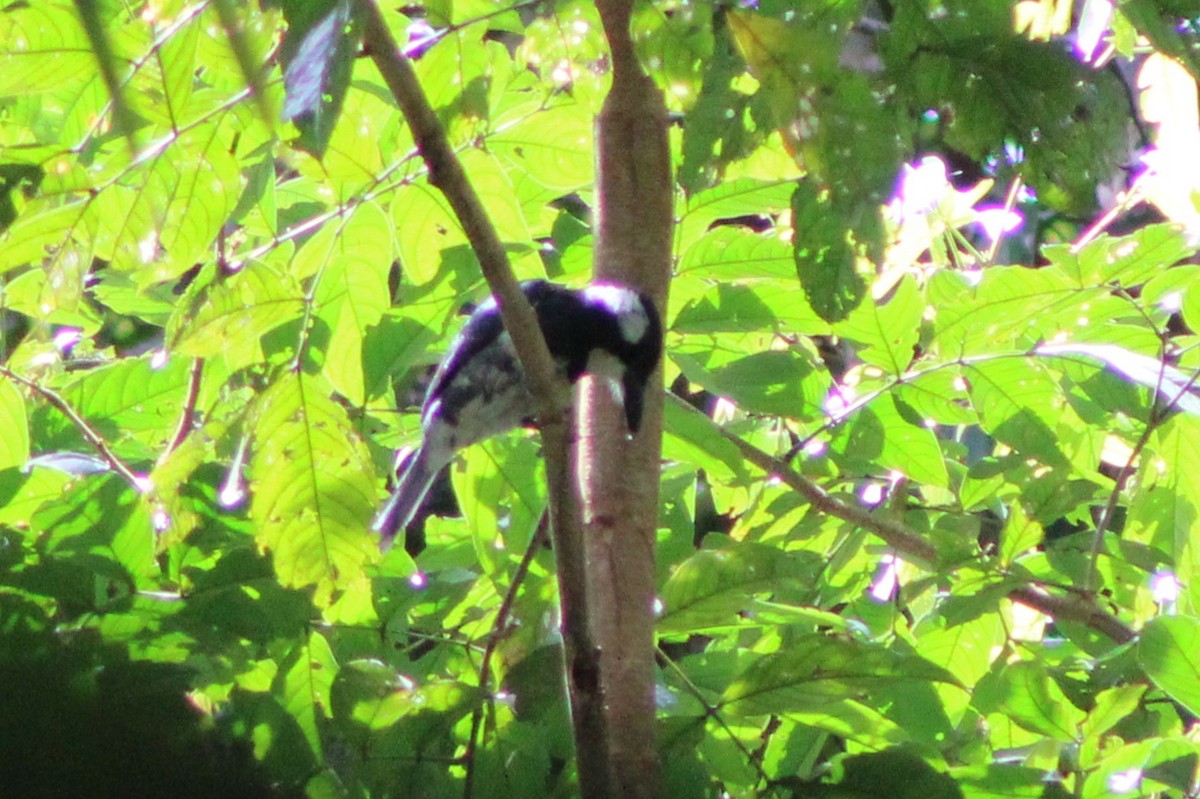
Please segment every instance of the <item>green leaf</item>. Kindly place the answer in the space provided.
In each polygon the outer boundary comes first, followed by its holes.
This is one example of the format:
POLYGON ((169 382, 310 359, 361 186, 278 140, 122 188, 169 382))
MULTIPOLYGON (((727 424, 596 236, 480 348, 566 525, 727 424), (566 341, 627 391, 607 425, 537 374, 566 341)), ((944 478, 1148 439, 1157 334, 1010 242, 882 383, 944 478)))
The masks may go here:
POLYGON ((961 799, 963 793, 957 782, 946 774, 938 770, 912 750, 897 748, 851 756, 840 761, 841 778, 836 785, 844 796, 863 797, 886 796, 892 799, 961 799))
POLYGON ((1008 518, 1001 533, 999 555, 1002 566, 1007 567, 1022 556, 1043 542, 1045 534, 1041 525, 1026 515, 1021 503, 1013 503, 1010 507, 1008 518))
POLYGON ((114 440, 123 435, 143 441, 153 447, 159 447, 173 432, 172 427, 177 422, 188 380, 190 365, 184 358, 169 359, 165 365, 157 367, 150 356, 127 358, 83 373, 63 391, 64 396, 83 417, 93 423, 100 432, 114 440))
POLYGON ((366 739, 364 734, 388 728, 405 715, 419 709, 421 705, 412 683, 401 678, 393 668, 375 659, 361 659, 348 662, 339 670, 330 690, 331 715, 346 726, 356 737, 366 739))
POLYGON ((1177 407, 1191 414, 1200 415, 1200 398, 1191 393, 1195 381, 1192 376, 1157 359, 1136 353, 1112 344, 1063 343, 1042 345, 1035 350, 1039 355, 1070 357, 1083 356, 1098 359, 1120 374, 1138 384, 1157 391, 1165 401, 1171 401, 1177 407))
POLYGON ((90 245, 92 234, 91 217, 86 217, 87 207, 84 203, 74 203, 58 206, 50 206, 35 200, 0 237, 0 274, 31 264, 38 264, 48 257, 60 259, 72 254, 82 255, 90 245))
POLYGON ((1112 283, 1125 287, 1137 286, 1159 275, 1169 266, 1191 255, 1194 250, 1178 227, 1172 224, 1157 224, 1144 227, 1132 235, 1116 237, 1100 236, 1076 253, 1071 245, 1054 245, 1045 247, 1042 254, 1083 288, 1112 283))
POLYGON ((980 418, 983 428, 995 438, 1011 446, 1024 455, 1036 457, 1045 464, 1063 465, 1068 461, 1060 448, 1058 429, 1059 420, 1066 412, 1066 402, 1057 382, 1032 358, 1012 358, 964 365, 962 374, 967 379, 971 400, 980 418))
POLYGON ((294 649, 283 664, 272 690, 288 713, 300 728, 312 752, 318 759, 322 758, 324 749, 320 732, 321 719, 330 717, 332 710, 330 690, 339 673, 339 666, 325 636, 318 632, 309 632, 304 642, 294 649))
POLYGON ((221 353, 232 370, 263 360, 261 337, 279 326, 300 316, 304 308, 304 296, 300 287, 290 275, 264 262, 252 261, 237 273, 214 280, 191 293, 187 302, 179 302, 167 326, 167 338, 170 348, 193 357, 212 357, 221 353), (231 330, 239 331, 235 338, 228 335, 231 330))
MULTIPOLYGON (((866 293, 866 283, 856 270, 855 254, 847 240, 848 233, 837 214, 833 210, 828 197, 820 192, 809 180, 797 184, 792 199, 793 226, 797 234, 794 241, 793 255, 800 281, 805 290, 810 305, 825 321, 836 322, 846 319, 861 303, 866 293)), ((865 309, 874 308, 875 303, 866 303, 865 309)))
POLYGON ((1020 661, 1006 667, 1000 675, 997 691, 1000 709, 1016 723, 1025 729, 1065 742, 1078 740, 1078 727, 1086 715, 1069 702, 1058 684, 1049 677, 1041 663, 1033 661, 1020 661))
POLYGON ((1094 288, 1082 289, 1072 284, 1057 268, 994 267, 982 272, 977 284, 973 287, 964 273, 943 271, 929 285, 927 300, 934 313, 934 327, 930 346, 950 358, 980 354, 996 354, 1012 348, 1025 349, 1039 340, 1052 338, 1062 330, 1074 330, 1080 317, 1088 315, 1080 310, 1081 306, 1108 292, 1094 288))
MULTIPOLYGON (((397 193, 391 212, 395 235, 405 279, 411 284, 421 285, 431 282, 445 268, 448 252, 467 249, 467 238, 455 216, 440 192, 423 182, 418 182, 397 193)), ((473 255, 468 251, 463 254, 474 264, 473 255)))
POLYGON ((676 226, 676 252, 684 252, 705 233, 713 222, 748 215, 762 215, 780 212, 788 208, 794 188, 794 181, 764 181, 747 178, 737 180, 722 184, 699 193, 688 199, 685 208, 679 211, 679 221, 676 226))
POLYGON ((256 525, 256 539, 262 549, 272 555, 276 573, 286 586, 317 586, 317 606, 327 606, 336 590, 362 579, 364 566, 378 558, 378 543, 365 529, 377 503, 374 470, 362 439, 350 424, 343 408, 329 399, 330 388, 319 380, 301 374, 287 373, 258 398, 254 410, 254 448, 251 516, 256 525))
POLYGON ((6 469, 23 465, 30 456, 30 437, 24 398, 18 388, 8 379, 0 377, 0 469, 6 469))
POLYGON ((656 625, 660 634, 687 633, 717 630, 739 626, 738 615, 751 607, 755 593, 776 593, 783 585, 795 579, 798 572, 796 558, 775 547, 743 542, 735 546, 700 551, 679 565, 667 581, 660 595, 665 610, 656 625))
POLYGON ((1149 621, 1141 631, 1137 645, 1138 661, 1155 685, 1193 714, 1200 715, 1200 619, 1190 616, 1160 616, 1149 621))
POLYGON ((835 450, 851 460, 854 469, 876 470, 880 468, 895 470, 916 481, 945 488, 949 486, 949 476, 942 450, 932 429, 910 422, 892 395, 884 395, 856 412, 849 423, 838 430, 832 443, 835 450))
POLYGON ((793 278, 795 266, 790 247, 787 242, 776 235, 762 234, 734 226, 722 226, 706 233, 684 252, 678 268, 678 275, 725 281, 751 278, 772 280, 787 283, 793 278))
POLYGON ((555 193, 552 199, 586 188, 594 182, 595 163, 592 155, 594 144, 593 121, 579 105, 565 104, 539 111, 498 130, 488 138, 488 150, 505 163, 511 179, 531 180, 555 193))
POLYGON ((468 449, 461 454, 465 470, 453 469, 452 474, 460 508, 474 534, 477 555, 485 573, 492 574, 507 565, 507 556, 524 552, 537 528, 546 505, 545 481, 540 468, 540 444, 535 438, 502 436, 468 449))
POLYGON ((744 462, 736 445, 723 436, 715 423, 709 416, 683 403, 669 400, 664 404, 664 431, 663 454, 667 459, 690 464, 703 469, 716 480, 725 483, 746 481, 747 475, 744 462))
POLYGON ((358 48, 358 24, 348 26, 352 19, 351 6, 349 0, 328 0, 320 3, 285 2, 283 6, 288 26, 280 51, 287 97, 283 111, 284 118, 294 120, 301 132, 301 145, 320 158, 329 141, 349 85, 358 48))
POLYGON ((111 248, 112 268, 133 272, 141 286, 173 279, 200 262, 208 260, 210 248, 236 205, 241 189, 238 165, 230 153, 229 139, 235 133, 213 122, 188 128, 175 138, 151 148, 141 160, 149 166, 129 171, 118 185, 99 193, 94 202, 105 245, 111 248))
POLYGON ((1098 741, 1100 736, 1107 732, 1129 716, 1137 709, 1148 686, 1142 685, 1122 685, 1104 690, 1097 694, 1095 704, 1081 728, 1081 736, 1084 741, 1098 741))
POLYGON ((687 335, 709 335, 726 332, 771 332, 783 335, 796 334, 820 335, 829 333, 829 325, 812 311, 802 290, 793 283, 781 285, 775 282, 751 285, 722 282, 713 289, 707 281, 694 283, 686 276, 678 279, 673 289, 673 296, 690 288, 698 289, 694 298, 684 298, 684 304, 671 323, 672 332, 687 335))
POLYGON ((379 323, 390 304, 388 277, 391 264, 389 256, 393 249, 392 228, 386 215, 372 202, 357 207, 352 215, 340 225, 327 227, 331 234, 326 237, 319 234, 306 247, 325 254, 325 262, 319 274, 315 295, 316 315, 331 331, 324 355, 323 373, 338 392, 357 405, 365 404, 366 394, 363 366, 363 344, 369 328, 379 323))
POLYGON ((872 644, 820 635, 811 635, 800 639, 781 652, 761 655, 725 691, 723 701, 732 712, 744 715, 774 714, 815 709, 832 702, 851 698, 878 682, 891 683, 908 680, 957 683, 949 672, 915 655, 903 654, 872 644))
POLYGON ((773 350, 756 353, 724 363, 708 361, 717 352, 697 339, 673 350, 672 357, 689 380, 716 394, 730 398, 746 411, 798 418, 812 418, 828 388, 829 380, 826 373, 818 369, 811 358, 796 350, 773 350))
POLYGON ((32 5, 7 9, 0 17, 0 40, 7 43, 0 55, 0 97, 42 92, 51 92, 70 84, 94 78, 96 73, 95 58, 90 51, 90 42, 71 2, 63 0, 48 0, 32 5))
POLYGON ((857 353, 864 362, 879 366, 892 375, 900 375, 906 370, 915 356, 915 348, 919 339, 924 303, 914 281, 907 277, 900 281, 891 297, 885 301, 863 303, 834 328, 836 333, 864 345, 857 353))

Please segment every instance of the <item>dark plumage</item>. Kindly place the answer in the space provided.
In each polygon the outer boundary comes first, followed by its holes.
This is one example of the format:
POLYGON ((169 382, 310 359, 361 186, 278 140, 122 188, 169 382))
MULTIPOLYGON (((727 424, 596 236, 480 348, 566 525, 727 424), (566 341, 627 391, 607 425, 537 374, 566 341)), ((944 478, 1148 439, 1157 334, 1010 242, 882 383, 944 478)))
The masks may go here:
MULTIPOLYGON (((375 518, 371 529, 384 534, 386 546, 393 534, 411 521, 435 476, 458 450, 521 425, 534 415, 534 402, 493 298, 480 304, 451 345, 435 373, 424 400, 422 414, 423 442, 404 465, 391 496, 375 518)), ((609 381, 623 401, 627 426, 632 434, 640 428, 646 384, 662 353, 662 326, 654 303, 645 295, 619 284, 599 283, 575 290, 537 279, 520 284, 535 312, 550 352, 566 379, 573 383, 586 373, 609 381)))

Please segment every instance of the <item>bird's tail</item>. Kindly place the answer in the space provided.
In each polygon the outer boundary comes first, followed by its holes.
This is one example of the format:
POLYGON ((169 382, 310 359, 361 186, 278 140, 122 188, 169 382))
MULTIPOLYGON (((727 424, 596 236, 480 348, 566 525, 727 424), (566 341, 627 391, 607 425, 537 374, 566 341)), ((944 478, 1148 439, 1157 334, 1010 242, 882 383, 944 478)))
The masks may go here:
POLYGON ((381 547, 385 550, 389 548, 398 531, 402 530, 411 522, 437 474, 439 468, 430 463, 426 449, 421 446, 406 462, 390 496, 384 505, 375 516, 371 527, 372 531, 381 534, 381 547))

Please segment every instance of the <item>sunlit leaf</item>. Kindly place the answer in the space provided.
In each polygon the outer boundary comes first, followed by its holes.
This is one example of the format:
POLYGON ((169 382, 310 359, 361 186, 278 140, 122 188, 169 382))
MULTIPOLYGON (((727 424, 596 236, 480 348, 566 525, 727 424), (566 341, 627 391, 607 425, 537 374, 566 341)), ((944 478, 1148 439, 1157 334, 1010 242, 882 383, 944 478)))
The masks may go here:
POLYGON ((1152 618, 1141 631, 1137 647, 1138 660, 1156 686, 1192 713, 1200 713, 1200 620, 1192 616, 1169 617, 1152 618))
POLYGON ((365 529, 377 503, 374 471, 362 440, 351 428, 344 410, 330 399, 328 387, 318 380, 289 372, 266 391, 256 402, 251 515, 257 525, 256 537, 260 547, 271 555, 277 573, 284 584, 292 586, 317 585, 317 603, 327 604, 335 590, 358 579, 364 566, 376 558, 378 543, 365 529))
POLYGON ((876 645, 821 635, 812 635, 800 639, 780 652, 761 656, 726 689, 723 700, 732 712, 743 714, 773 714, 795 710, 811 710, 834 701, 852 698, 878 681, 892 683, 908 680, 956 683, 949 672, 917 656, 901 654, 876 645))
POLYGON ((660 593, 664 610, 657 623, 660 634, 686 633, 737 626, 739 614, 748 609, 756 593, 777 590, 797 573, 797 565, 794 558, 776 548, 743 542, 739 545, 726 548, 700 551, 678 566, 660 593))
POLYGON ((294 649, 285 661, 286 669, 277 676, 273 690, 286 710, 301 730, 313 754, 318 758, 322 757, 324 748, 319 727, 322 720, 332 714, 330 691, 339 673, 339 666, 327 640, 321 633, 313 631, 307 634, 305 642, 294 649))
POLYGON ((905 371, 915 356, 914 348, 919 338, 923 309, 920 295, 913 280, 905 279, 900 282, 891 297, 879 302, 865 302, 834 328, 838 333, 864 345, 858 354, 863 360, 881 367, 891 374, 898 375, 905 371))
POLYGON ((23 465, 29 456, 30 439, 25 401, 19 389, 9 380, 0 377, 0 470, 23 465))

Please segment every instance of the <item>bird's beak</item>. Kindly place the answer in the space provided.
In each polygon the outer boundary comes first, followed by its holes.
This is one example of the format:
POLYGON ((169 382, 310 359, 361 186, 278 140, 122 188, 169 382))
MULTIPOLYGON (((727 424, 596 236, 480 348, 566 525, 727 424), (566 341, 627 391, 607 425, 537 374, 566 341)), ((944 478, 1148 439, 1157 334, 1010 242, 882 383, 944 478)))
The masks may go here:
POLYGON ((643 413, 645 382, 636 375, 627 372, 622 381, 622 391, 627 427, 631 434, 636 434, 640 428, 643 413))

